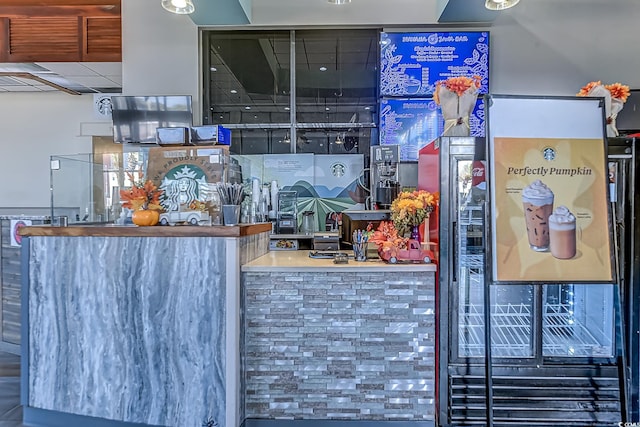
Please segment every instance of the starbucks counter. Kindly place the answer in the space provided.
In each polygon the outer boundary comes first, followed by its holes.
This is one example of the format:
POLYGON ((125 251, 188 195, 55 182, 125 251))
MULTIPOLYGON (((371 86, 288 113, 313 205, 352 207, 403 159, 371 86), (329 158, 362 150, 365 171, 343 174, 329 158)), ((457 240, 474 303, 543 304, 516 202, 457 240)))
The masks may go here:
POLYGON ((163 227, 110 226, 26 227, 22 229, 22 387, 21 402, 24 408, 24 423, 45 426, 200 426, 210 420, 222 427, 237 427, 240 423, 240 344, 240 265, 267 252, 271 223, 254 225, 198 227, 187 226, 163 227))
POLYGON ((243 309, 241 349, 244 383, 243 391, 245 427, 307 426, 328 425, 344 426, 346 420, 355 421, 361 426, 405 425, 415 427, 435 426, 436 265, 432 264, 387 264, 378 259, 358 263, 349 258, 348 264, 334 264, 332 259, 311 259, 308 251, 272 251, 242 266, 242 293, 243 309))
POLYGON ((228 227, 36 226, 22 228, 22 400, 25 424, 62 427, 91 425, 129 427, 206 425, 214 421, 221 427, 280 426, 289 422, 302 426, 320 419, 330 424, 355 419, 364 427, 407 422, 416 427, 434 426, 435 334, 435 264, 386 264, 380 260, 333 265, 333 259, 311 259, 308 251, 268 251, 271 223, 228 227))

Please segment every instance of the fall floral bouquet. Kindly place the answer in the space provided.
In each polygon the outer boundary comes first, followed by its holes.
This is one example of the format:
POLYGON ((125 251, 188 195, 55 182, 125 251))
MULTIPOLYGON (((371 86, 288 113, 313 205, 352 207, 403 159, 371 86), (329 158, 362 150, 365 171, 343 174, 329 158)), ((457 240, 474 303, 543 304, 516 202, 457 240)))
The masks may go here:
POLYGON ((395 227, 393 222, 389 221, 382 221, 379 225, 377 229, 369 234, 368 241, 375 243, 378 248, 378 252, 390 251, 396 249, 404 249, 407 247, 407 243, 409 239, 399 235, 397 230, 395 227))
POLYGON ((616 127, 616 120, 617 116, 622 109, 630 93, 629 86, 618 83, 603 85, 601 81, 593 81, 582 87, 576 96, 593 97, 603 97, 605 100, 605 108, 607 131, 607 137, 614 137, 619 135, 618 131, 616 127))
POLYGON ((129 178, 133 184, 130 188, 120 190, 120 197, 123 207, 130 209, 134 211, 141 210, 164 210, 160 204, 160 197, 164 191, 159 189, 151 180, 140 180, 136 181, 132 173, 128 173, 129 178))
POLYGON ((133 174, 128 173, 129 178, 133 184, 130 188, 120 190, 120 197, 123 207, 133 210, 132 217, 133 223, 137 225, 156 225, 159 220, 159 214, 163 209, 160 204, 160 200, 163 190, 158 189, 156 185, 150 180, 142 180, 136 181, 133 174))
POLYGON ((402 236, 410 231, 413 227, 418 226, 427 219, 439 201, 439 197, 437 193, 432 193, 422 190, 410 192, 408 191, 401 192, 391 205, 391 219, 398 234, 402 236))
POLYGON ((437 82, 434 94, 434 101, 441 106, 442 113, 445 120, 445 125, 443 136, 468 136, 470 133, 469 117, 474 108, 481 79, 479 76, 468 77, 462 76, 457 77, 451 77, 443 81, 437 82))

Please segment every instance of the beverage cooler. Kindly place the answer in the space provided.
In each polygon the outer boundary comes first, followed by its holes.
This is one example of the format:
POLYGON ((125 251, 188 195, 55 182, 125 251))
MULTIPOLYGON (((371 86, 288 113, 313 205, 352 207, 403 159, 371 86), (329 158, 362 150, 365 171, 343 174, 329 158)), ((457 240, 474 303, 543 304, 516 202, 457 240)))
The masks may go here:
MULTIPOLYGON (((530 426, 587 426, 616 425, 622 419, 617 352, 621 340, 616 340, 616 286, 609 284, 582 284, 516 285, 490 285, 492 340, 493 421, 495 426, 525 425, 530 426)), ((438 141, 441 197, 439 230, 440 250, 439 320, 438 423, 443 426, 486 426, 484 300, 486 243, 484 237, 486 183, 483 178, 485 153, 485 139, 465 137, 441 137, 438 141)), ((635 144, 620 140, 621 147, 611 145, 611 169, 616 168, 615 208, 617 236, 621 249, 619 254, 629 326, 637 332, 638 297, 637 292, 637 259, 634 266, 634 247, 637 243, 630 238, 637 234, 633 217, 633 198, 628 195, 635 195, 635 144)), ((628 331, 633 392, 629 399, 637 421, 638 403, 638 335, 628 331)))

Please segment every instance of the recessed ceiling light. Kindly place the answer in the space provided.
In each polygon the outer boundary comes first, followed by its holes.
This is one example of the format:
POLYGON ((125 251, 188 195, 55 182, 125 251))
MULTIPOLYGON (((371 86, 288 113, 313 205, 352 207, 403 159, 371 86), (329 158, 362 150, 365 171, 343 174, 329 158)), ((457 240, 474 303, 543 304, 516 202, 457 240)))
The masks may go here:
POLYGON ((327 70, 327 68, 323 66, 322 66, 318 69, 323 72, 327 70))
POLYGON ((327 111, 330 111, 330 108, 329 107, 325 107, 326 112, 327 111))
POLYGON ((245 106, 244 108, 245 110, 249 110, 252 108, 249 106, 245 106))
POLYGON ((215 72, 217 71, 217 68, 215 67, 210 67, 210 71, 215 72))
POLYGON ((366 110, 370 110, 372 108, 368 106, 367 106, 363 108, 366 110))
POLYGON ((502 10, 510 8, 518 4, 520 0, 486 0, 485 7, 490 10, 502 10))
POLYGON ((189 14, 194 12, 195 8, 191 0, 161 0, 162 7, 170 12, 178 14, 189 14))
POLYGON ((237 90, 233 89, 229 91, 233 94, 236 94, 237 92, 237 90))
POLYGON ((290 111, 290 107, 284 107, 285 112, 286 111, 290 111))

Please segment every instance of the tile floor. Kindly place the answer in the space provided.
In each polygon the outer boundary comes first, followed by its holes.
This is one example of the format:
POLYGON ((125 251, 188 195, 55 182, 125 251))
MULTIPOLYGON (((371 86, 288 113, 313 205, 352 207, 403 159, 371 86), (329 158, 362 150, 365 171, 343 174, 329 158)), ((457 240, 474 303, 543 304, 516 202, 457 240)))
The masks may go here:
POLYGON ((22 420, 22 408, 20 404, 20 357, 16 355, 4 352, 0 352, 0 427, 23 427, 22 420))

